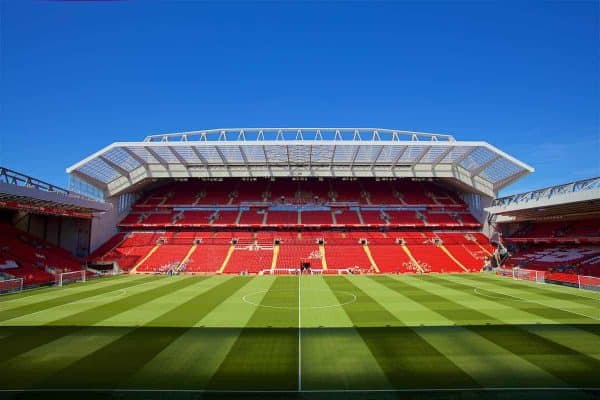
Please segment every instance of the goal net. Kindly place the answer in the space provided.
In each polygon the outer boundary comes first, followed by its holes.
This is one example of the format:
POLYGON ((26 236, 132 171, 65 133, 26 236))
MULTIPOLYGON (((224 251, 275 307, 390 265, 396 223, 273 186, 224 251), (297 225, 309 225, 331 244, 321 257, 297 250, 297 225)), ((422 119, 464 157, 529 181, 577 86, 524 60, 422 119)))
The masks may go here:
MULTIPOLYGON (((300 269, 287 269, 278 268, 274 269, 265 269, 260 272, 261 275, 297 275, 300 273, 300 269)), ((303 274, 318 275, 324 274, 322 269, 311 269, 309 270, 304 270, 303 274)))
POLYGON ((86 282, 86 270, 81 270, 77 271, 65 272, 61 273, 56 276, 56 282, 58 286, 63 286, 66 284, 77 282, 86 282))
POLYGON ((584 289, 596 291, 600 291, 600 278, 597 277, 587 276, 578 275, 578 286, 580 289, 584 289))
POLYGON ((13 278, 15 279, 10 279, 0 280, 0 294, 5 294, 22 291, 23 287, 23 278, 13 278))
POLYGON ((545 283, 545 271, 530 270, 524 269, 513 269, 513 279, 522 280, 527 280, 539 283, 545 283))

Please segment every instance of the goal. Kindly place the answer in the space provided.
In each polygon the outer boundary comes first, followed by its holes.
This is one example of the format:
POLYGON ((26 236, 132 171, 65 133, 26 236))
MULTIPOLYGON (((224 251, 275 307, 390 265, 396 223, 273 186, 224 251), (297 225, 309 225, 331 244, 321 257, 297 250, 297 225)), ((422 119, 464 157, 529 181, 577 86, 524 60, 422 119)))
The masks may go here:
POLYGON ((5 294, 22 291, 23 287, 23 278, 13 278, 15 279, 10 279, 0 280, 0 294, 5 294))
POLYGON ((597 277, 587 276, 578 275, 577 278, 578 287, 581 289, 593 290, 594 291, 600 291, 600 278, 597 277))
MULTIPOLYGON (((277 269, 267 269, 263 270, 258 274, 263 275, 297 275, 300 273, 300 269, 296 269, 290 268, 292 269, 275 268, 277 269)), ((310 270, 305 270, 304 274, 319 275, 323 274, 323 269, 312 269, 310 270)))
POLYGON ((513 279, 522 280, 527 280, 539 283, 545 283, 545 271, 530 270, 524 269, 519 269, 515 268, 513 271, 513 279))
POLYGON ((59 286, 63 286, 66 284, 77 282, 86 282, 86 270, 81 270, 77 271, 65 272, 61 273, 56 276, 56 284, 59 286))

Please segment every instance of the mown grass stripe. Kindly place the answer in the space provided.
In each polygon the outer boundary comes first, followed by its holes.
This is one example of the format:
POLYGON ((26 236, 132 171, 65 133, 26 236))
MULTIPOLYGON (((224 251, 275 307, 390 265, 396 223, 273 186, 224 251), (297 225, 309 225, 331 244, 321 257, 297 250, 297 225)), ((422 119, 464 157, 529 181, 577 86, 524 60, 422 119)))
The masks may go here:
MULTIPOLYGON (((433 293, 386 276, 378 276, 372 278, 408 296, 428 297, 429 299, 425 304, 433 310, 443 315, 451 315, 450 309, 461 309, 461 313, 471 313, 473 319, 488 319, 494 322, 492 326, 482 325, 473 325, 466 327, 472 331, 499 345, 514 354, 526 359, 533 364, 575 387, 592 387, 596 384, 590 380, 589 371, 600 371, 600 361, 594 359, 589 356, 530 332, 517 325, 507 325, 493 317, 484 314, 477 310, 460 305, 445 297, 438 296, 433 293), (558 363, 554 360, 562 360, 558 363), (528 344, 523 347, 523 343, 528 344)), ((461 287, 434 276, 429 276, 420 278, 450 288, 461 287)))
POLYGON ((379 304, 371 297, 351 282, 347 277, 325 277, 325 280, 333 291, 349 291, 357 294, 357 302, 344 305, 344 309, 357 327, 358 332, 385 373, 389 381, 395 388, 450 387, 479 387, 478 383, 449 359, 419 336, 411 327, 382 327, 387 323, 398 324, 402 323, 396 317, 379 304), (366 321, 370 321, 373 314, 376 321, 388 321, 377 327, 359 327, 366 321), (435 375, 435 381, 431 380, 435 375))
MULTIPOLYGON (((335 295, 321 276, 302 276, 301 290, 302 294, 302 390, 327 389, 333 388, 340 389, 388 389, 392 388, 376 360, 354 327, 352 322, 335 295), (323 308, 318 308, 325 305, 329 307, 323 308)), ((353 298, 342 292, 347 303, 353 298)))
POLYGON ((270 289, 265 295, 260 304, 264 307, 258 306, 246 326, 241 332, 236 341, 208 384, 209 389, 271 390, 293 390, 297 389, 298 346, 297 309, 298 304, 297 277, 277 277, 270 289), (288 308, 271 308, 281 306, 288 308))
MULTIPOLYGON (((248 282, 247 278, 237 277, 220 282, 215 286, 205 291, 126 334, 115 341, 103 347, 54 374, 39 384, 40 387, 76 387, 80 388, 91 387, 118 388, 131 387, 130 377, 172 343, 191 329, 193 325, 248 282), (97 373, 100 365, 103 373, 97 373)), ((195 277, 186 279, 197 283, 200 278, 195 277)), ((148 381, 145 386, 153 383, 148 381)), ((170 295, 176 295, 175 291, 170 295)))
MULTIPOLYGON (((444 283, 447 287, 462 288, 462 290, 466 290, 478 293, 488 299, 547 319, 562 323, 586 322, 593 323, 599 322, 591 317, 587 317, 579 313, 538 303, 530 301, 524 297, 522 299, 513 297, 498 291, 496 288, 502 289, 503 282, 486 282, 486 286, 477 286, 479 283, 485 283, 478 280, 473 280, 466 276, 462 276, 459 278, 437 278, 439 280, 448 283, 444 283), (469 282, 468 284, 461 282, 469 282), (487 285, 491 285, 490 289, 487 285)), ((430 276, 422 279, 435 279, 437 277, 430 276)))
MULTIPOLYGON (((521 291, 525 291, 539 295, 543 298, 548 298, 554 300, 560 300, 577 303, 595 309, 600 308, 600 295, 595 299, 577 296, 576 294, 571 294, 558 291, 549 291, 541 285, 533 286, 528 285, 526 286, 518 281, 514 281, 511 279, 506 279, 502 281, 496 279, 492 280, 473 275, 464 275, 465 279, 483 283, 499 284, 503 287, 521 291)), ((548 307, 552 307, 550 304, 548 307)))
POLYGON ((147 291, 119 299, 58 320, 41 328, 36 326, 28 327, 11 327, 5 329, 14 333, 0 340, 0 348, 4 349, 0 354, 0 362, 6 360, 66 335, 71 334, 88 326, 93 325, 111 316, 123 312, 161 296, 170 294, 179 289, 190 285, 195 282, 194 278, 166 278, 172 281, 147 291), (42 328, 43 334, 39 333, 42 328))
POLYGON ((130 276, 122 274, 122 275, 109 276, 85 281, 87 282, 76 282, 62 287, 54 286, 50 286, 27 289, 23 290, 24 291, 0 295, 0 304, 6 303, 17 302, 21 300, 28 300, 28 298, 34 296, 38 298, 51 297, 69 294, 72 290, 84 289, 92 289, 96 286, 101 286, 104 284, 113 283, 130 276))
MULTIPOLYGON (((155 387, 169 387, 176 383, 178 388, 201 389, 205 387, 223 361, 238 337, 242 329, 251 317, 255 307, 247 303, 241 302, 241 298, 246 294, 268 289, 274 281, 275 277, 262 277, 257 279, 253 278, 246 278, 249 282, 222 302, 203 318, 195 323, 191 329, 177 339, 150 361, 131 378, 132 385, 142 386, 148 382, 152 382, 155 387), (210 323, 218 320, 220 324, 216 325, 210 323)), ((262 297, 259 293, 254 299, 259 303, 262 297)))
POLYGON ((112 285, 104 286, 91 290, 64 295, 58 292, 56 293, 58 297, 43 301, 33 303, 5 310, 0 311, 0 321, 4 321, 28 314, 71 303, 96 296, 142 284, 159 279, 156 277, 151 276, 131 282, 130 280, 116 282, 112 285))

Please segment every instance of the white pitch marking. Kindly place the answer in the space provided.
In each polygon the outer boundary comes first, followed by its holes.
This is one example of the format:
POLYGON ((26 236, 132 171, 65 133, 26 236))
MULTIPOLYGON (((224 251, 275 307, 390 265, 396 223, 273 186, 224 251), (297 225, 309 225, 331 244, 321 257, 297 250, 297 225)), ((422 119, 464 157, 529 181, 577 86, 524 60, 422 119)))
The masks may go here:
MULTIPOLYGON (((600 320, 600 319, 589 315, 570 310, 565 309, 555 306, 553 306, 535 301, 534 300, 526 299, 516 296, 501 292, 493 290, 487 289, 482 289, 484 290, 498 294, 507 296, 515 298, 519 301, 530 302, 550 308, 558 309, 570 313, 575 314, 596 320, 600 320)), ((475 293, 482 296, 496 298, 492 296, 487 296, 477 291, 478 288, 474 288, 475 293)))
MULTIPOLYGON (((104 302, 105 298, 100 298, 94 299, 89 297, 88 300, 80 300, 70 303, 70 305, 79 304, 87 304, 100 303, 104 302)), ((26 316, 36 315, 35 314, 47 312, 49 307, 38 311, 19 315, 15 317, 2 321, 3 323, 9 321, 26 316)), ((115 296, 105 296, 111 299, 119 298, 128 293, 125 289, 120 289, 115 296)), ((63 305, 58 305, 50 308, 59 307, 66 305, 67 304, 61 304, 63 305)), ((104 295, 90 296, 93 297, 103 296, 104 295)), ((113 293, 112 291, 107 293, 113 293)))
MULTIPOLYGON (((507 278, 499 277, 495 275, 491 276, 486 276, 485 279, 501 281, 505 279, 511 279, 511 281, 519 283, 525 286, 529 286, 538 288, 544 290, 548 290, 554 292, 566 294, 581 298, 600 301, 600 296, 594 297, 590 297, 585 295, 585 289, 581 289, 577 288, 562 286, 551 284, 545 284, 541 285, 540 283, 532 281, 507 278), (568 288, 577 290, 577 292, 573 293, 567 290, 562 290, 568 288), (490 279, 493 277, 497 278, 499 279, 490 279)), ((592 290, 588 293, 593 295, 592 290)))
MULTIPOLYGON (((280 309, 289 309, 294 310, 298 308, 298 307, 279 306, 267 305, 256 303, 248 299, 254 295, 260 293, 264 293, 270 290, 262 290, 260 291, 254 292, 247 294, 242 297, 242 301, 248 304, 256 306, 269 308, 280 309)), ((305 307, 305 309, 322 309, 327 308, 340 307, 357 301, 357 297, 354 293, 345 291, 336 290, 332 292, 342 293, 347 295, 351 297, 351 299, 343 303, 331 304, 332 305, 315 306, 305 307)), ((308 289, 309 291, 324 292, 325 290, 312 289, 308 289)), ((280 290, 273 290, 276 291, 291 291, 287 289, 282 289, 280 290)))
POLYGON ((301 284, 300 286, 301 280, 301 272, 298 276, 298 392, 302 391, 302 381, 301 364, 302 360, 301 355, 302 355, 301 350, 301 308, 301 284))

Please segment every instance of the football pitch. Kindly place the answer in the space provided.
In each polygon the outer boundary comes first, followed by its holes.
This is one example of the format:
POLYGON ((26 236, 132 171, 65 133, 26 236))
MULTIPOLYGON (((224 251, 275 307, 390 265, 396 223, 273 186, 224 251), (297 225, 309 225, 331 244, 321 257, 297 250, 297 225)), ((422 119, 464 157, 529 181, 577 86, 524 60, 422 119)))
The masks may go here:
POLYGON ((88 398, 105 393, 122 398, 160 393, 199 398, 237 396, 291 398, 393 398, 428 395, 479 399, 483 395, 523 396, 585 398, 597 396, 600 385, 600 293, 513 280, 484 274, 435 274, 425 275, 322 276, 120 276, 62 287, 29 291, 0 297, 0 398, 21 398, 28 396, 85 392, 88 398))

